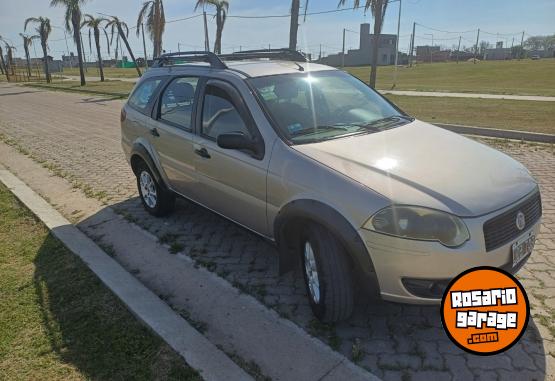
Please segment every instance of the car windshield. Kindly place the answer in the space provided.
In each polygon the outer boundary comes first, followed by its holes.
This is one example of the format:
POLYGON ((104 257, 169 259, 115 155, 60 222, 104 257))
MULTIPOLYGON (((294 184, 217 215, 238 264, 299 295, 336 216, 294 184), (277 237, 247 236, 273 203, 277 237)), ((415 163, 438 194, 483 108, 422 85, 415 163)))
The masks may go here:
POLYGON ((373 90, 357 79, 341 71, 334 70, 308 73, 274 75, 250 79, 265 107, 286 137, 294 144, 311 143, 359 134, 373 133, 397 127, 414 120, 402 113, 373 90))

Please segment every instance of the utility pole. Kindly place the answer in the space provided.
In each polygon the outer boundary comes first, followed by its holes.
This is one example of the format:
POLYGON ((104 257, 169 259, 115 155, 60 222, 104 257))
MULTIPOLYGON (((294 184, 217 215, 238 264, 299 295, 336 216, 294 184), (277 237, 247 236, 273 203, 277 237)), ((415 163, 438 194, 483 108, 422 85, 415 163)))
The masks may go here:
POLYGON ((320 44, 319 47, 319 58, 318 60, 320 61, 322 57, 322 44, 320 44))
POLYGON ((462 36, 459 36, 459 40, 458 45, 456 59, 457 65, 459 62, 459 56, 460 50, 461 40, 462 36))
POLYGON ((345 64, 345 40, 346 30, 347 29, 343 28, 343 34, 342 51, 342 68, 344 68, 345 64))
POLYGON ((209 42, 208 30, 207 23, 207 17, 206 12, 203 7, 204 26, 205 40, 205 51, 210 51, 209 42))
POLYGON ((519 56, 518 60, 519 60, 522 58, 520 57, 524 55, 524 50, 523 43, 525 31, 523 31, 522 34, 521 38, 521 42, 520 47, 521 47, 519 56))
POLYGON ((478 27, 476 42, 475 48, 474 57, 473 63, 476 64, 476 59, 478 51, 478 46, 479 40, 480 30, 478 27))
POLYGON ((409 66, 412 67, 413 63, 413 54, 414 48, 415 34, 415 30, 416 22, 413 22, 413 30, 411 38, 411 42, 409 56, 409 66))
POLYGON ((395 88, 397 79, 398 63, 398 54, 399 46, 400 28, 401 12, 402 4, 402 0, 399 0, 398 24, 397 31, 396 47, 395 48, 396 52, 395 53, 395 63, 394 61, 395 66, 394 71, 394 75, 392 89, 395 88))

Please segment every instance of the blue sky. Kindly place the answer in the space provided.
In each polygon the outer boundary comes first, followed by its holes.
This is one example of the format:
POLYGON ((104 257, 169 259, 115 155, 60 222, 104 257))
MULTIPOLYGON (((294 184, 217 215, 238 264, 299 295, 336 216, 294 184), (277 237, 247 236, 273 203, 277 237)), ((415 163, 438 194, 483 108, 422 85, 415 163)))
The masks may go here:
MULTIPOLYGON (((413 21, 443 31, 461 32, 463 46, 471 46, 475 43, 477 27, 482 29, 481 39, 493 43, 498 39, 511 46, 513 36, 517 44, 523 30, 527 36, 541 34, 555 34, 555 0, 535 0, 529 1, 503 0, 402 0, 400 51, 407 51, 413 21)), ((347 48, 358 48, 358 32, 360 23, 373 21, 370 14, 365 15, 361 9, 328 14, 308 16, 305 23, 301 18, 299 45, 305 50, 317 53, 321 43, 324 54, 337 52, 341 49, 342 29, 346 28, 353 31, 347 33, 347 48)), ((286 46, 288 42, 289 18, 246 19, 229 17, 224 30, 223 45, 224 52, 243 49, 286 46)), ((23 51, 18 33, 23 31, 24 19, 31 16, 46 16, 51 18, 53 25, 63 27, 63 9, 49 7, 49 0, 3 0, 0 16, 0 35, 11 40, 19 48, 15 56, 21 56, 23 51)), ((187 21, 168 23, 164 37, 164 50, 175 51, 180 43, 181 50, 203 48, 202 18, 198 17, 187 21)), ((289 13, 290 0, 230 0, 230 15, 285 15, 289 13)), ((133 26, 143 0, 89 0, 83 8, 84 12, 95 14, 99 12, 117 15, 133 26)), ((427 29, 423 26, 416 26, 417 45, 431 43, 432 35, 435 43, 449 48, 458 42, 459 33, 448 33, 427 29)), ((194 15, 194 0, 164 0, 167 21, 194 15)), ((73 44, 69 38, 67 47, 62 29, 54 29, 50 44, 51 54, 57 58, 68 50, 75 51, 73 44)), ((393 2, 389 5, 384 26, 383 33, 396 33, 399 2, 393 2)), ((337 9, 338 0, 310 0, 308 12, 314 12, 337 9)), ((130 41, 137 54, 142 56, 142 46, 132 30, 130 41)), ((215 21, 209 17, 210 41, 212 46, 215 29, 215 21)), ((102 46, 103 54, 107 55, 106 46, 102 46)), ((146 50, 151 54, 150 41, 146 50)), ((38 55, 40 46, 36 46, 38 55)), ((33 48, 30 55, 34 56, 33 48)))

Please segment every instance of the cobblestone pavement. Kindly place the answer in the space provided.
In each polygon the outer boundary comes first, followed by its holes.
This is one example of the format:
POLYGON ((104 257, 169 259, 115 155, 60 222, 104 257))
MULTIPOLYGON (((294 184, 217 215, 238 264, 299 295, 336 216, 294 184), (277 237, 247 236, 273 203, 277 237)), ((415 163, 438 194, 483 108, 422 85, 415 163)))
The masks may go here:
POLYGON ((519 343, 505 353, 489 357, 469 355, 454 346, 442 331, 438 307, 411 306, 377 301, 358 304, 351 320, 333 326, 323 325, 313 319, 306 299, 300 271, 281 277, 277 275, 278 262, 274 247, 253 234, 194 204, 179 199, 176 212, 168 218, 155 219, 145 213, 136 196, 134 179, 121 152, 119 140, 119 101, 105 101, 74 94, 44 92, 0 85, 0 137, 72 181, 93 196, 103 198, 129 219, 158 236, 161 241, 170 244, 171 250, 186 253, 200 264, 217 273, 239 288, 253 295, 285 317, 290 319, 373 373, 387 380, 404 379, 555 379, 555 220, 555 152, 553 146, 490 139, 481 141, 503 151, 525 164, 540 182, 543 199, 543 223, 533 256, 518 274, 528 293, 533 312, 527 331, 519 343))

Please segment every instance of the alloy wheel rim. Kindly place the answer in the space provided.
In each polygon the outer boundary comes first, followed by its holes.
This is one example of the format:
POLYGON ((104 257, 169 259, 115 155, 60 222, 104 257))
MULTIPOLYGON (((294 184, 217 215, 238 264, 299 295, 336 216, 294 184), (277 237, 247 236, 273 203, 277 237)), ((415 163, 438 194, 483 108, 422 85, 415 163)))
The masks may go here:
POLYGON ((140 185, 141 195, 146 205, 150 208, 154 208, 157 203, 157 195, 156 186, 154 181, 149 173, 144 170, 140 175, 140 185))
POLYGON ((320 287, 316 261, 313 249, 310 242, 306 241, 304 247, 304 264, 306 277, 311 298, 317 304, 320 300, 320 287))

